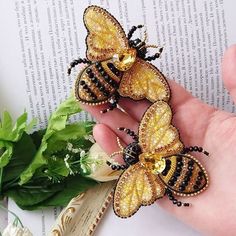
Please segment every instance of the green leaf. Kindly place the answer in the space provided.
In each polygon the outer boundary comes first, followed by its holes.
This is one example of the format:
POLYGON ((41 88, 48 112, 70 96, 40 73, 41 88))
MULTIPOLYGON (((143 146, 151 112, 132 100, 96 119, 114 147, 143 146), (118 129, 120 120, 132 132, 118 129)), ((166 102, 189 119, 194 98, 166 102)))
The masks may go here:
POLYGON ((79 122, 77 123, 67 125, 64 129, 53 134, 48 141, 48 145, 46 153, 48 154, 56 152, 61 150, 64 149, 68 141, 81 139, 82 138, 89 133, 87 133, 88 129, 87 126, 93 126, 93 123, 91 122, 79 122))
POLYGON ((2 122, 1 127, 3 132, 5 131, 9 131, 12 130, 13 126, 12 121, 12 119, 10 115, 7 111, 4 111, 2 119, 2 122))
POLYGON ((13 150, 13 144, 11 142, 5 141, 0 141, 0 149, 4 150, 1 156, 0 157, 0 168, 1 168, 7 165, 9 162, 12 156, 13 150))
POLYGON ((49 171, 49 173, 51 172, 61 176, 66 177, 69 175, 69 171, 65 164, 64 159, 58 158, 52 159, 54 158, 50 158, 48 161, 48 163, 47 167, 49 171))
POLYGON ((12 119, 10 115, 6 110, 3 114, 3 116, 0 131, 0 140, 4 141, 17 142, 21 137, 23 133, 26 129, 27 125, 26 120, 27 122, 27 114, 26 112, 21 115, 17 120, 14 126, 13 127, 12 120, 12 119))
POLYGON ((36 152, 36 149, 34 144, 31 138, 28 134, 24 133, 23 133, 22 137, 14 146, 13 153, 10 161, 7 166, 3 169, 3 180, 2 178, 3 183, 19 178, 23 170, 27 168, 30 164, 36 152))
POLYGON ((83 192, 84 192, 88 189, 97 184, 98 183, 90 179, 81 177, 82 176, 75 176, 67 178, 65 187, 64 187, 63 191, 61 191, 51 197, 51 198, 44 202, 42 206, 66 206, 72 198, 83 192))
POLYGON ((84 192, 99 183, 95 181, 81 176, 71 176, 66 179, 66 182, 63 190, 58 192, 46 200, 37 205, 37 209, 45 207, 54 206, 66 206, 71 200, 71 199, 84 192))
POLYGON ((20 206, 22 209, 26 209, 31 206, 36 205, 52 196, 56 193, 63 190, 64 187, 63 184, 59 185, 60 184, 54 184, 56 185, 46 186, 28 186, 30 187, 25 186, 21 186, 10 189, 4 193, 4 194, 14 200, 16 204, 20 206))
POLYGON ((48 143, 49 138, 54 134, 59 131, 65 129, 66 125, 66 123, 70 115, 77 113, 81 111, 79 104, 74 97, 73 95, 66 100, 60 104, 58 108, 51 116, 49 120, 47 129, 44 136, 43 136, 41 144, 37 153, 34 159, 29 167, 21 174, 20 179, 21 179, 20 183, 21 185, 27 183, 32 177, 37 169, 46 164, 47 162, 46 157, 45 159, 44 152, 46 151, 48 143))
POLYGON ((93 180, 76 175, 78 176, 74 176, 68 177, 64 183, 51 185, 46 187, 34 186, 34 188, 27 188, 23 186, 18 187, 7 191, 6 195, 14 200, 19 207, 25 210, 33 210, 40 209, 51 206, 66 206, 72 198, 78 195, 92 187, 98 183, 93 180))

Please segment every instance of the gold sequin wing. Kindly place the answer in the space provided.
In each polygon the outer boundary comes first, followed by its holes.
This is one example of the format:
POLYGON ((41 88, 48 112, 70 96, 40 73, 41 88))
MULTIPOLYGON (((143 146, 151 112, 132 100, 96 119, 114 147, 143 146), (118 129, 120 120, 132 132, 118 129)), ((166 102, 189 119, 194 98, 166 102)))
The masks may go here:
POLYGON ((104 9, 97 6, 90 6, 85 10, 84 15, 84 23, 88 31, 88 34, 86 39, 87 47, 87 58, 92 61, 98 61, 105 60, 112 57, 116 53, 125 49, 129 48, 128 41, 126 37, 125 33, 123 29, 117 20, 108 12, 104 9))
POLYGON ((145 168, 144 168, 140 162, 139 162, 129 167, 123 174, 122 174, 117 183, 114 194, 114 204, 113 202, 114 211, 119 217, 126 218, 131 216, 139 209, 141 205, 149 205, 153 203, 157 199, 163 196, 165 189, 163 183, 159 180, 145 168))
POLYGON ((137 57, 136 61, 130 70, 126 71, 123 76, 119 88, 119 92, 121 96, 125 97, 129 97, 135 100, 140 100, 145 98, 153 102, 160 100, 168 101, 170 97, 170 90, 167 82, 164 76, 156 67, 149 63, 137 57))
POLYGON ((162 101, 158 101, 150 106, 145 113, 140 123, 139 130, 139 142, 143 153, 157 153, 163 156, 170 155, 178 153, 183 149, 183 145, 180 140, 178 132, 175 127, 171 125, 172 116, 172 112, 170 106, 166 102, 162 101))

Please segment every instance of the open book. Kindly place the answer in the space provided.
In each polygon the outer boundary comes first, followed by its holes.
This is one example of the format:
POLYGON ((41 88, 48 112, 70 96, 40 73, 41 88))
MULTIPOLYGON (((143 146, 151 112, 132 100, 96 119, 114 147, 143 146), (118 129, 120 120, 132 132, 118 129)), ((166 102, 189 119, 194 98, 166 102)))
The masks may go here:
MULTIPOLYGON (((134 25, 144 24, 147 29, 149 43, 164 46, 164 50, 160 59, 153 63, 169 78, 181 84, 195 96, 210 104, 223 109, 234 112, 235 108, 224 88, 221 79, 221 58, 226 48, 236 41, 236 32, 234 24, 236 17, 234 10, 235 2, 231 0, 185 0, 181 1, 175 0, 138 0, 134 1, 116 0, 79 0, 63 1, 47 0, 43 1, 16 0, 12 1, 0 1, 0 111, 7 110, 16 117, 25 109, 29 112, 30 118, 37 117, 39 121, 38 128, 45 127, 48 117, 61 101, 68 97, 72 89, 78 70, 74 70, 69 78, 66 73, 68 63, 78 57, 85 57, 85 44, 86 30, 83 24, 83 11, 90 4, 99 5, 109 10, 119 21, 126 32, 134 25)), ((179 230, 176 234, 180 235, 200 235, 193 231, 153 206, 148 209, 143 209, 133 218, 127 222, 120 220, 114 220, 111 211, 97 232, 98 235, 108 236, 112 227, 113 235, 120 235, 128 231, 130 235, 143 235, 143 230, 151 225, 153 232, 163 232, 167 235, 174 235, 173 231, 164 224, 159 224, 155 219, 163 219, 161 214, 165 214, 166 221, 170 221, 174 229, 179 230)), ((50 229, 61 209, 52 209, 34 212, 24 212, 18 209, 13 202, 9 200, 8 205, 9 209, 19 215, 25 225, 37 236, 46 235, 50 229)), ((3 227, 11 218, 1 212, 0 217, 0 226, 3 227)), ((76 118, 83 119, 92 119, 85 113, 76 118)))

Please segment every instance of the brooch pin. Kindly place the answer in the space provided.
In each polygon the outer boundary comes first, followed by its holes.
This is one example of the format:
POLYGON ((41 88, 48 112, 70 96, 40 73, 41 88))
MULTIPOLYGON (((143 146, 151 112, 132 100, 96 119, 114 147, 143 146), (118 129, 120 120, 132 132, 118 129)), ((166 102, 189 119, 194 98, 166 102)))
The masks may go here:
POLYGON ((86 55, 87 58, 79 58, 70 63, 68 74, 71 74, 71 69, 80 63, 88 64, 79 74, 75 83, 75 95, 78 101, 88 105, 98 105, 108 103, 109 107, 101 112, 104 113, 115 108, 119 100, 120 96, 132 98, 134 100, 140 100, 145 98, 153 102, 159 100, 168 101, 170 96, 170 92, 168 84, 165 78, 157 68, 148 62, 157 59, 160 55, 163 48, 146 44, 146 32, 143 40, 138 38, 132 39, 135 31, 143 27, 143 25, 133 26, 126 37, 124 30, 116 19, 104 9, 97 6, 89 6, 84 13, 84 23, 88 32, 86 39, 87 48, 86 55), (147 56, 147 48, 158 48, 158 52, 151 56, 147 56))
POLYGON ((208 176, 202 164, 193 156, 188 153, 193 152, 201 152, 207 156, 210 154, 197 146, 185 148, 180 140, 177 129, 171 125, 172 113, 170 106, 165 101, 158 101, 149 107, 145 113, 142 119, 139 127, 138 136, 131 130, 124 128, 118 128, 131 136, 134 141, 124 148, 121 145, 118 138, 118 144, 121 150, 112 154, 111 158, 118 154, 123 154, 123 158, 125 164, 121 165, 111 160, 106 163, 114 170, 124 170, 119 179, 115 188, 114 197, 114 211, 117 216, 124 218, 130 217, 142 206, 150 205, 155 201, 165 195, 177 206, 189 206, 189 203, 183 203, 175 198, 175 196, 193 196, 199 194, 207 188, 208 184, 208 176))

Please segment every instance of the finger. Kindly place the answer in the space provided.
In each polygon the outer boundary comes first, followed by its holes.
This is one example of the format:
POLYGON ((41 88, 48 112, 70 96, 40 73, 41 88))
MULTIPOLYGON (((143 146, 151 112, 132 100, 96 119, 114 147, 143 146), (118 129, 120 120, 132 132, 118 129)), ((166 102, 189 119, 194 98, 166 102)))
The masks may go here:
MULTIPOLYGON (((121 98, 119 104, 129 115, 135 119, 135 120, 140 121, 144 113, 147 109, 152 103, 145 99, 141 101, 135 101, 131 99, 125 98, 121 98)), ((194 97, 181 86, 176 83, 176 82, 172 80, 168 80, 169 85, 171 90, 171 104, 173 111, 174 112, 178 110, 178 108, 186 102, 193 98, 194 97)))
POLYGON ((119 106, 123 109, 134 119, 139 122, 141 119, 144 113, 151 104, 152 103, 146 100, 139 101, 135 101, 131 99, 125 98, 121 98, 119 104, 119 106))
POLYGON ((236 102, 236 45, 234 45, 227 49, 227 50, 224 55, 223 60, 222 67, 222 71, 223 79, 225 86, 229 92, 235 104, 236 102))
POLYGON ((138 126, 139 126, 138 122, 131 117, 126 113, 123 112, 119 109, 115 109, 112 111, 108 112, 104 114, 100 113, 101 109, 101 106, 93 106, 81 105, 84 109, 90 113, 99 123, 101 123, 105 124, 110 127, 115 134, 123 139, 123 141, 127 144, 133 141, 125 132, 122 132, 118 130, 119 127, 123 127, 128 128, 136 132, 137 134, 138 126))
MULTIPOLYGON (((117 142, 117 135, 107 126, 103 124, 98 124, 94 126, 93 131, 93 135, 96 141, 103 150, 109 155, 120 150, 120 148, 117 142)), ((116 156, 115 159, 120 161, 122 160, 122 156, 120 155, 118 156, 116 156)), ((124 146, 126 146, 125 145, 122 139, 120 139, 121 145, 124 146)))

